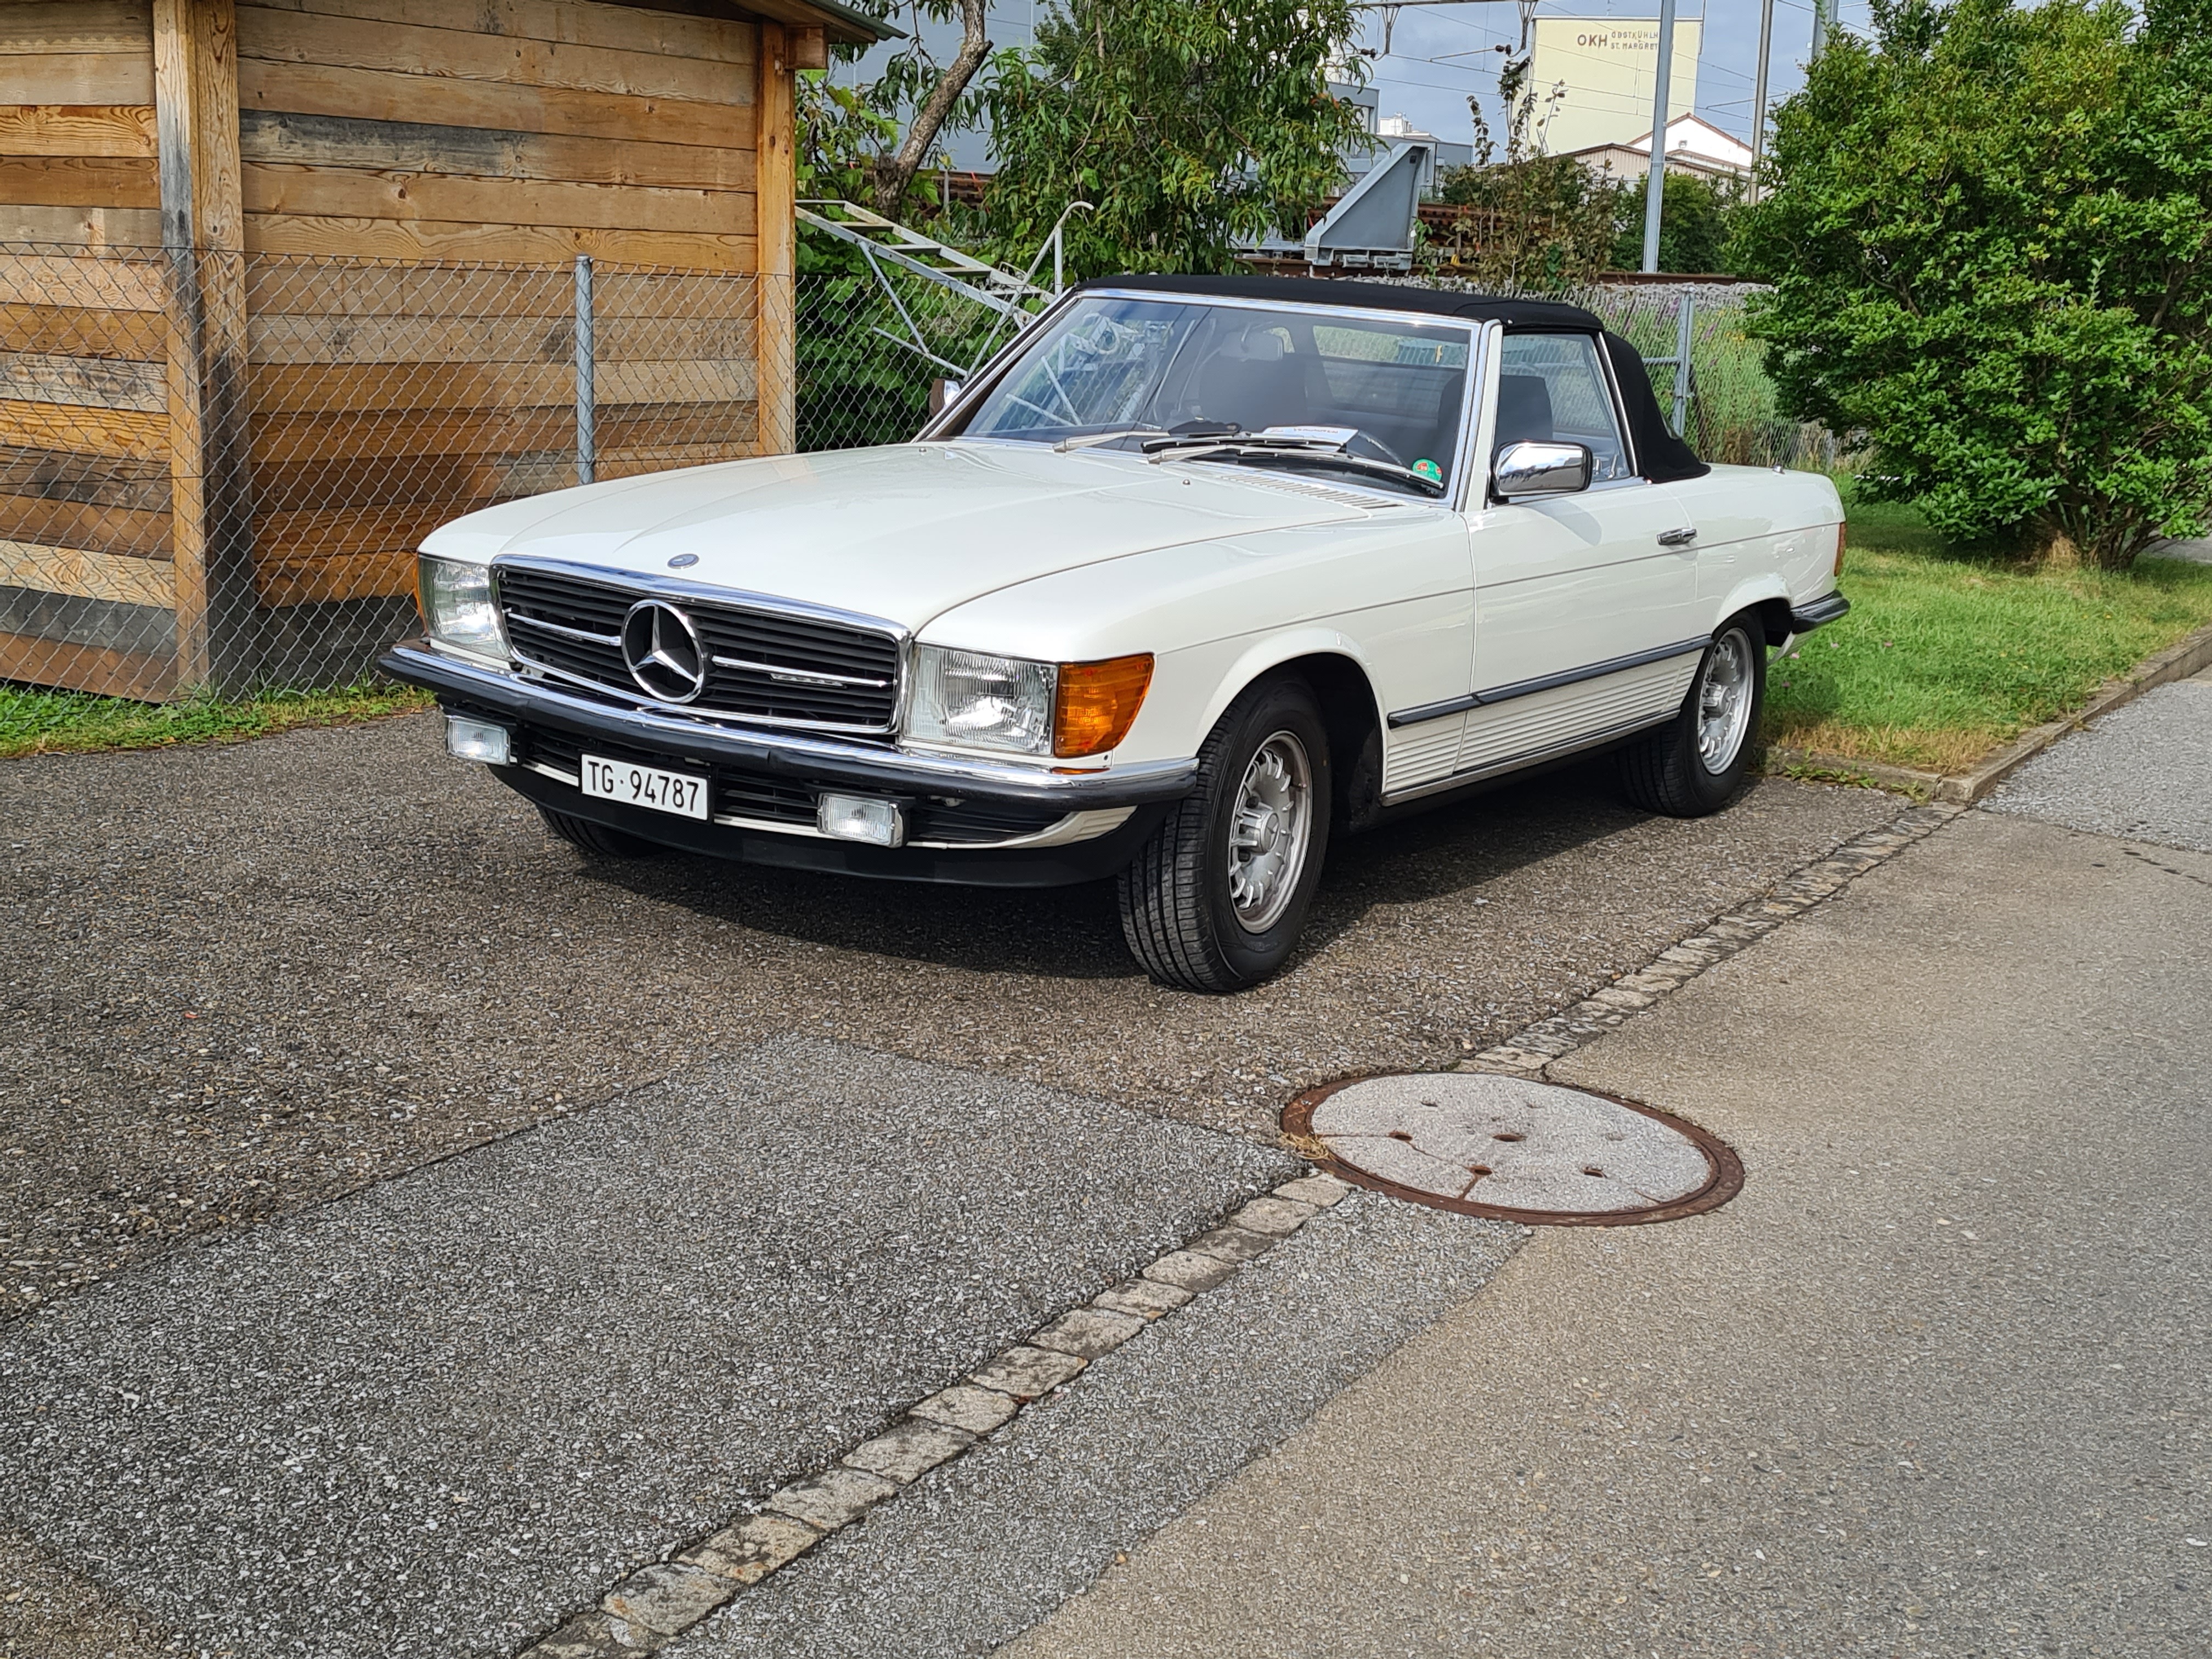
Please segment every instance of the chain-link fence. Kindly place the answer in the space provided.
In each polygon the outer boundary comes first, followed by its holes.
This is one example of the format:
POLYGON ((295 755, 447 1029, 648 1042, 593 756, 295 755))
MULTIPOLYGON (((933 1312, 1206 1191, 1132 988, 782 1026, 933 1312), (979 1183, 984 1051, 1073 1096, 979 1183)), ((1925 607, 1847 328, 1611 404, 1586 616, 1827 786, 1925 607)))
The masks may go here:
POLYGON ((416 548, 429 530, 464 512, 576 483, 792 448, 788 294, 764 293, 755 276, 579 262, 572 267, 386 263, 318 258, 20 246, 0 246, 0 679, 155 699, 191 690, 328 686, 360 681, 386 644, 412 628, 416 548))
MULTIPOLYGON (((414 629, 415 550, 429 531, 467 511, 580 483, 744 456, 903 441, 926 421, 933 381, 963 376, 1006 339, 1018 320, 957 290, 889 266, 822 260, 788 287, 750 276, 593 263, 551 267, 0 245, 0 680, 142 698, 355 684, 384 647, 414 629)), ((1799 464, 1824 435, 1781 418, 1738 302, 1695 305, 1686 406, 1692 441, 1716 460, 1799 464)), ((1600 289, 1577 295, 1656 361, 1674 356, 1684 295, 1600 289)), ((1653 379, 1667 404, 1674 372, 1661 366, 1653 379)))

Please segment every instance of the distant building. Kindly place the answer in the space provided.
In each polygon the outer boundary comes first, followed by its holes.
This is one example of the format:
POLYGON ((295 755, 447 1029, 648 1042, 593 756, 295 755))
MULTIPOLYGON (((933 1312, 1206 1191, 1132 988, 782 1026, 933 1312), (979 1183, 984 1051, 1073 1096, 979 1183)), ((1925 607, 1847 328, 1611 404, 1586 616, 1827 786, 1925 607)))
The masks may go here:
MULTIPOLYGON (((1572 153, 1626 143, 1651 130, 1659 27, 1654 19, 1541 17, 1534 21, 1530 82, 1541 108, 1557 88, 1562 94, 1540 118, 1537 144, 1545 154, 1572 153)), ((1668 121, 1694 109, 1702 33, 1701 21, 1685 18, 1676 24, 1670 61, 1668 121)))
MULTIPOLYGON (((1665 165, 1668 170, 1718 179, 1748 179, 1753 166, 1750 147, 1692 112, 1671 119, 1665 131, 1665 165)), ((1650 169, 1650 135, 1649 129, 1626 142, 1593 145, 1564 152, 1595 172, 1616 180, 1643 178, 1650 169)))

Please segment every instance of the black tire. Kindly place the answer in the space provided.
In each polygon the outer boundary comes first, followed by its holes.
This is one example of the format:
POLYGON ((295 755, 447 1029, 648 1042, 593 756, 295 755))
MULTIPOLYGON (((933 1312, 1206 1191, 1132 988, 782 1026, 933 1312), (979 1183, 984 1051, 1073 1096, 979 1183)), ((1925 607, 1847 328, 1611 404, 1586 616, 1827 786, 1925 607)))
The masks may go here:
POLYGON ((663 846, 629 833, 540 805, 538 810, 547 827, 557 836, 593 857, 627 860, 647 859, 659 856, 668 850, 663 846))
POLYGON ((1705 817, 1723 809, 1740 791, 1747 774, 1762 716, 1766 672, 1765 632, 1758 617, 1745 613, 1723 623, 1705 651, 1682 708, 1673 720, 1620 750, 1619 768, 1623 790, 1635 805, 1654 813, 1679 817, 1705 817), (1717 768, 1700 747, 1708 690, 1734 650, 1748 678, 1749 700, 1724 763, 1717 768))
POLYGON ((1334 790, 1326 730, 1311 690, 1303 680, 1281 677, 1249 688, 1224 714, 1200 751, 1197 788, 1176 805, 1118 878, 1118 891, 1124 934, 1132 954, 1157 982, 1195 992, 1225 993, 1256 984, 1281 969, 1297 944, 1326 854, 1334 790), (1238 799, 1263 748, 1271 755, 1258 780, 1263 785, 1270 766, 1302 756, 1305 765, 1304 846, 1299 862, 1252 899, 1248 918, 1232 889, 1231 840, 1238 799))

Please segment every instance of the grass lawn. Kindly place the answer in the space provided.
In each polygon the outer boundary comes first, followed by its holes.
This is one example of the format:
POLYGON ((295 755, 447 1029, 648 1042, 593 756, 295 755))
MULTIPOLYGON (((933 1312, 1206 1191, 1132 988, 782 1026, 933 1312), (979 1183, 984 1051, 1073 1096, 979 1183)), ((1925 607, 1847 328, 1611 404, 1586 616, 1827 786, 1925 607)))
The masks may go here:
POLYGON ((2141 560, 2130 573, 2031 567, 1951 552, 1909 507, 1850 503, 1849 546, 1841 586, 1854 605, 1847 617, 1808 636, 1795 656, 1771 665, 1766 711, 1768 740, 1820 753, 1955 773, 2023 730, 2078 708, 2097 685, 2212 620, 2212 566, 2169 560, 2141 560))
POLYGON ((0 759, 40 753, 73 752, 240 740, 302 726, 340 724, 429 708, 434 701, 428 693, 404 685, 378 684, 314 692, 270 692, 234 701, 198 697, 156 706, 125 699, 40 690, 0 683, 0 759))

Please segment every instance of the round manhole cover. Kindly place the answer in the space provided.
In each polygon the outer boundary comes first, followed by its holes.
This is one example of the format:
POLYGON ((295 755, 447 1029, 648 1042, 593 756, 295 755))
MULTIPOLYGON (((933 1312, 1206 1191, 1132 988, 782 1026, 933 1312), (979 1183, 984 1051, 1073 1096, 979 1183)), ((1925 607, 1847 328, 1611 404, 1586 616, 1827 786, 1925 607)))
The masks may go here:
POLYGON ((1292 1102, 1282 1118, 1285 1133, 1320 1147, 1337 1173, 1360 1184, 1428 1205, 1534 1224, 1632 1224, 1674 1218, 1718 1207, 1741 1189, 1743 1170, 1735 1152, 1708 1133, 1667 1113, 1593 1092, 1490 1073, 1392 1074, 1350 1079, 1308 1091, 1292 1102))

